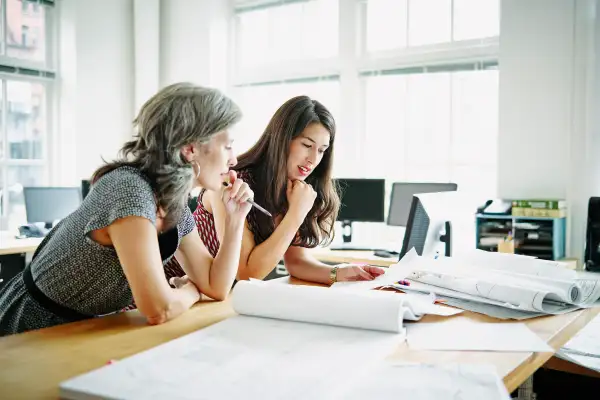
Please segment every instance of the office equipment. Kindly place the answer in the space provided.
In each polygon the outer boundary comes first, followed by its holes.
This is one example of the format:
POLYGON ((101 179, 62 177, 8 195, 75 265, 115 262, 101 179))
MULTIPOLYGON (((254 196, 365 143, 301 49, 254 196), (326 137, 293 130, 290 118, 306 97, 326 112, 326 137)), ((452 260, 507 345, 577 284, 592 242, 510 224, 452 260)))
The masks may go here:
POLYGON ((42 227, 35 223, 31 223, 26 225, 20 226, 18 227, 19 233, 19 238, 40 238, 45 237, 49 230, 43 227, 42 227))
POLYGON ((478 210, 478 213, 484 214, 495 215, 511 215, 512 207, 512 202, 509 200, 499 199, 490 200, 486 202, 485 206, 478 210))
POLYGON ((401 251, 399 256, 400 260, 409 251, 414 247, 418 255, 431 255, 439 252, 439 243, 444 243, 443 255, 447 257, 451 257, 452 239, 452 225, 449 219, 452 216, 453 208, 452 204, 457 200, 451 192, 431 193, 414 195, 412 201, 401 251))
POLYGON ((81 203, 81 193, 80 188, 74 187, 24 187, 24 195, 27 218, 28 223, 44 222, 46 228, 50 229, 55 221, 61 220, 77 209, 81 203))
POLYGON ((484 351, 520 352, 553 352, 549 345, 533 332, 523 323, 502 324, 492 323, 475 323, 463 318, 457 317, 434 324, 428 323, 411 324, 407 329, 407 343, 411 349, 427 350, 484 351))
MULTIPOLYGON (((350 243, 352 239, 352 222, 385 222, 385 179, 334 179, 335 182, 340 191, 341 205, 337 220, 342 222, 343 234, 343 243, 350 243)), ((352 247, 351 250, 370 250, 357 247, 352 247)), ((344 249, 348 247, 336 248, 339 249, 344 249)))
POLYGON ((590 197, 588 204, 588 210, 586 232, 586 237, 584 261, 585 269, 594 272, 600 272, 600 197, 590 197))
POLYGON ((399 256, 399 253, 397 252, 385 250, 377 249, 379 250, 375 250, 373 254, 378 257, 387 258, 391 258, 399 256))
POLYGON ((407 226, 413 195, 423 193, 434 193, 456 191, 458 186, 454 183, 423 183, 395 182, 392 186, 391 196, 388 215, 387 224, 394 226, 407 226))
POLYGON ((565 257, 566 241, 566 218, 531 217, 508 215, 498 215, 476 214, 476 249, 498 252, 498 244, 510 235, 513 239, 515 254, 532 256, 547 260, 558 260, 565 257))

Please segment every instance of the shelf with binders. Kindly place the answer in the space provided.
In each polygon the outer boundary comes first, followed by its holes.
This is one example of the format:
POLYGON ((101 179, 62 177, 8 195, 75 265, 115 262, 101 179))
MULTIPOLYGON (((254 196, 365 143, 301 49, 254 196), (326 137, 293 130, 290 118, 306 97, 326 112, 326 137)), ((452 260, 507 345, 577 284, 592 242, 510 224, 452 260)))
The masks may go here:
POLYGON ((566 218, 532 217, 505 215, 498 215, 476 214, 476 248, 487 251, 498 251, 498 244, 510 236, 514 242, 514 253, 532 256, 548 260, 557 260, 565 257, 566 230, 566 218))

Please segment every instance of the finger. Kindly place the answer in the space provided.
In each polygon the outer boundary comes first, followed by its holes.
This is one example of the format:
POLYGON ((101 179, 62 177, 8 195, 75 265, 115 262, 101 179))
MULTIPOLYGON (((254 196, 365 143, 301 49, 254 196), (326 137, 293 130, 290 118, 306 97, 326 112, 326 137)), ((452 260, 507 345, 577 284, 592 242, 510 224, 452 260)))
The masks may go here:
POLYGON ((231 199, 235 199, 238 194, 240 193, 240 189, 242 188, 244 184, 243 180, 239 179, 236 179, 236 180, 231 187, 230 196, 231 199))
POLYGON ((379 276, 384 274, 385 272, 386 271, 382 268, 373 266, 364 266, 363 269, 367 272, 373 276, 379 276))
POLYGON ((355 267, 356 275, 359 281, 360 280, 373 280, 374 278, 373 276, 362 268, 360 267, 355 267))
POLYGON ((247 200, 253 199, 253 193, 252 191, 248 189, 243 192, 239 198, 239 202, 242 203, 249 201, 247 200))
POLYGON ((229 170, 229 172, 228 176, 229 182, 226 182, 232 184, 237 180, 237 172, 233 170, 229 170))
POLYGON ((250 190, 248 184, 244 182, 244 183, 241 184, 237 194, 235 197, 235 200, 239 202, 244 197, 248 195, 248 191, 250 190))

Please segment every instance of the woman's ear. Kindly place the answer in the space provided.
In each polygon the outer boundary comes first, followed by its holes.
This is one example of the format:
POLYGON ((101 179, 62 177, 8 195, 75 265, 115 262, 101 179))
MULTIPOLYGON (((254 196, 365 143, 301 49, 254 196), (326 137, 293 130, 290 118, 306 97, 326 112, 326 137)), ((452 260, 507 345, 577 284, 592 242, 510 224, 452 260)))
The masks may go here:
POLYGON ((181 153, 184 159, 188 162, 192 162, 197 151, 192 143, 187 145, 183 146, 181 150, 181 153))

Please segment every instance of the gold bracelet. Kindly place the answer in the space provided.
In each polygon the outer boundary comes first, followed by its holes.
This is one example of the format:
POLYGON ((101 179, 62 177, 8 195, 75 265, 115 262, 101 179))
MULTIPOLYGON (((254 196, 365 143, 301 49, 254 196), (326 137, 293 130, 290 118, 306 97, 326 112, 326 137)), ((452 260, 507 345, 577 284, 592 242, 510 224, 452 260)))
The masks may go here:
POLYGON ((337 274, 338 266, 335 266, 331 269, 329 279, 330 277, 330 284, 337 282, 337 274))

